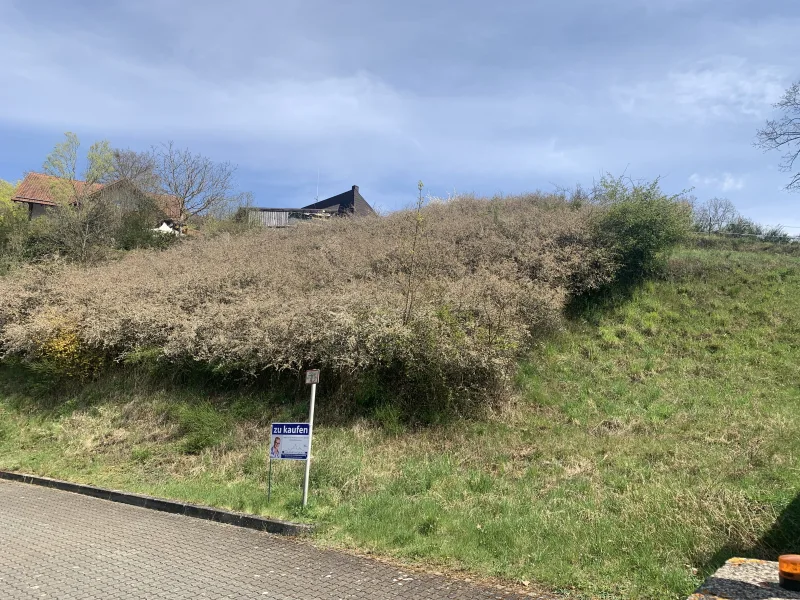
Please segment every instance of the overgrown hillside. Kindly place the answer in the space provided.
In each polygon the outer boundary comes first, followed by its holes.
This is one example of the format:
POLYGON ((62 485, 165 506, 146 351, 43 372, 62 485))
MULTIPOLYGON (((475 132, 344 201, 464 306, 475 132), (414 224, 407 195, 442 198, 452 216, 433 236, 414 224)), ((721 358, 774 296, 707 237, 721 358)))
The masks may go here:
POLYGON ((323 368, 328 382, 349 391, 373 383, 395 402, 439 408, 462 400, 487 401, 502 395, 517 358, 533 340, 560 324, 564 305, 571 297, 610 281, 614 272, 611 250, 592 235, 589 207, 578 207, 553 197, 535 195, 491 201, 464 198, 378 219, 343 220, 187 243, 161 253, 133 252, 121 260, 93 267, 73 266, 53 270, 27 269, 0 280, 0 355, 19 358, 60 376, 91 378, 119 361, 175 371, 195 368, 239 378, 296 373, 307 367, 323 368))
POLYGON ((379 403, 357 416, 321 400, 309 512, 300 511, 301 466, 274 464, 272 504, 266 504, 268 424, 275 419, 303 419, 307 409, 293 388, 264 387, 258 382, 236 386, 194 376, 176 380, 129 368, 112 370, 99 380, 58 386, 19 365, 0 367, 0 467, 320 523, 318 542, 356 547, 423 563, 540 584, 588 598, 682 598, 725 558, 733 554, 774 558, 779 551, 796 551, 800 525, 800 258, 760 253, 685 248, 672 257, 666 276, 642 286, 631 298, 610 306, 574 307, 564 331, 539 341, 522 363, 515 400, 485 419, 456 419, 422 427, 406 426, 397 407, 379 403))

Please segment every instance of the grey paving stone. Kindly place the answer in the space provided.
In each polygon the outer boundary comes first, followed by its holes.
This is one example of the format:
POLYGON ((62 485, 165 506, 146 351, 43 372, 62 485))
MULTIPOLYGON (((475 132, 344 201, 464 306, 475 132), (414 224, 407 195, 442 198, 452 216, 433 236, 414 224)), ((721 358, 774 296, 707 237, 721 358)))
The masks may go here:
POLYGON ((729 560, 713 575, 707 579, 688 600, 800 600, 800 593, 788 591, 778 587, 778 562, 739 558, 734 558, 729 560))
POLYGON ((305 543, 260 532, 131 506, 67 492, 0 480, 0 598, 18 599, 49 598, 176 600, 184 598, 276 600, 391 599, 422 598, 433 600, 459 599, 469 600, 538 598, 552 600, 555 596, 530 596, 432 575, 412 573, 379 562, 334 551, 317 549, 305 543))

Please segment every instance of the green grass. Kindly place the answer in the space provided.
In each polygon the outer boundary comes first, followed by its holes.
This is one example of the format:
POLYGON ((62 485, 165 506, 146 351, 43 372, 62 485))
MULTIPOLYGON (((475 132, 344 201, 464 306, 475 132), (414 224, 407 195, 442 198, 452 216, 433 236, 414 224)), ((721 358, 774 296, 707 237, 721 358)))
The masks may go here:
POLYGON ((575 316, 565 331, 534 350, 519 371, 517 401, 493 417, 409 430, 391 407, 380 407, 372 417, 342 422, 335 407, 320 405, 309 510, 300 509, 301 463, 273 465, 273 504, 266 503, 268 425, 271 420, 303 419, 304 406, 259 389, 207 393, 122 373, 85 386, 51 390, 9 366, 0 371, 0 467, 288 518, 319 522, 318 542, 361 549, 443 568, 465 568, 477 574, 531 582, 585 598, 683 598, 724 559, 734 554, 771 557, 800 535, 800 258, 763 253, 697 249, 678 252, 665 279, 649 283, 626 301, 575 316))

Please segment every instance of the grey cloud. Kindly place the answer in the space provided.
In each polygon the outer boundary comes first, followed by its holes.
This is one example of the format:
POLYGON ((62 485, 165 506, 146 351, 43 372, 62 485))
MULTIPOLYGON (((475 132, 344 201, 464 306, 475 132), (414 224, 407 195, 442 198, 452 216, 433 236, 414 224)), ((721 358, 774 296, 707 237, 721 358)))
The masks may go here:
POLYGON ((771 111, 769 104, 790 78, 800 44, 786 23, 800 23, 800 9, 783 0, 760 9, 755 1, 735 0, 722 9, 716 2, 680 0, 611 0, 599 8, 594 1, 552 2, 382 2, 359 0, 340 4, 321 0, 290 2, 157 0, 68 3, 0 0, 0 36, 4 40, 0 95, 0 125, 57 133, 67 129, 139 144, 174 138, 200 145, 207 153, 238 162, 255 180, 280 189, 319 167, 330 185, 366 182, 394 204, 406 193, 399 188, 423 176, 443 190, 509 192, 556 183, 568 184, 627 166, 639 177, 668 176, 669 184, 682 189, 693 173, 748 173, 748 191, 759 181, 774 190, 781 175, 768 169, 774 158, 754 152, 750 144, 756 125, 771 111))

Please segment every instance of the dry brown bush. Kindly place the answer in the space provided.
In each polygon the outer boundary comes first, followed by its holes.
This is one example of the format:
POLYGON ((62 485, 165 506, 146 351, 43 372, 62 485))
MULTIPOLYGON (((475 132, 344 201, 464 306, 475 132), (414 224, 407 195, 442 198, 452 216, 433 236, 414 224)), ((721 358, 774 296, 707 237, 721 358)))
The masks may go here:
POLYGON ((510 198, 486 200, 464 197, 447 202, 433 201, 423 209, 412 284, 415 300, 410 320, 403 322, 415 220, 413 212, 398 212, 384 218, 311 223, 284 230, 267 230, 190 242, 164 252, 134 251, 118 262, 86 268, 68 266, 48 272, 31 268, 0 280, 0 352, 36 361, 44 345, 67 330, 77 333, 83 347, 117 360, 145 351, 169 362, 195 361, 224 372, 258 373, 320 367, 333 376, 350 381, 367 373, 377 373, 384 386, 407 401, 422 404, 495 398, 505 387, 518 355, 536 335, 559 326, 563 307, 570 296, 608 282, 613 270, 608 254, 592 241, 587 210, 552 197, 536 194, 510 198))

